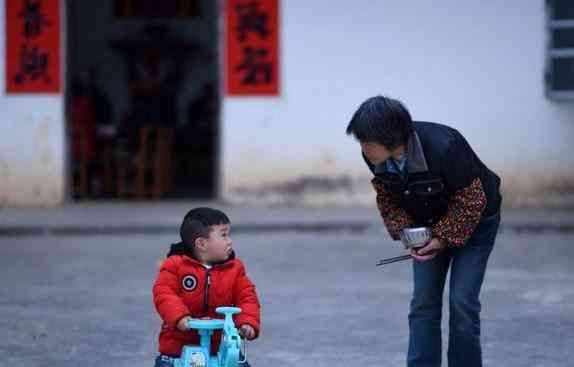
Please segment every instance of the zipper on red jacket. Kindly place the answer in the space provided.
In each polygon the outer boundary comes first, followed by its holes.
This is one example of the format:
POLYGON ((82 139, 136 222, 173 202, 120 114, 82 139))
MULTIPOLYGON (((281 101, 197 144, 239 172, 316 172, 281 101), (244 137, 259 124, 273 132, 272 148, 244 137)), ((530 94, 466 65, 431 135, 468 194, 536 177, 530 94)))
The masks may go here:
POLYGON ((210 280, 210 273, 211 269, 207 269, 206 272, 206 276, 204 292, 204 313, 207 317, 208 311, 209 294, 210 280))

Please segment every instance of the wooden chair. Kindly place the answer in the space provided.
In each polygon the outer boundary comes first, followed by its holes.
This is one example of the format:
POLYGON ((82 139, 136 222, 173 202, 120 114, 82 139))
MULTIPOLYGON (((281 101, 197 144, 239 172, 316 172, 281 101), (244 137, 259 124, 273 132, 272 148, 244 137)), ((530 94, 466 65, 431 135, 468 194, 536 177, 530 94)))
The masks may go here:
POLYGON ((91 135, 91 131, 83 126, 71 126, 69 138, 70 139, 72 191, 75 198, 88 198, 92 193, 90 187, 91 174, 90 170, 92 166, 94 157, 93 150, 93 139, 91 135))
POLYGON ((139 133, 138 150, 133 158, 124 159, 122 163, 118 163, 118 181, 117 185, 119 197, 133 196, 139 199, 144 199, 149 197, 157 199, 160 198, 171 189, 171 153, 172 149, 171 145, 173 137, 172 129, 168 128, 151 125, 145 125, 140 128, 139 133))
POLYGON ((89 180, 88 173, 88 168, 90 161, 85 153, 86 151, 86 141, 83 133, 72 133, 72 140, 74 154, 72 156, 72 182, 74 195, 78 198, 86 198, 88 195, 89 180))

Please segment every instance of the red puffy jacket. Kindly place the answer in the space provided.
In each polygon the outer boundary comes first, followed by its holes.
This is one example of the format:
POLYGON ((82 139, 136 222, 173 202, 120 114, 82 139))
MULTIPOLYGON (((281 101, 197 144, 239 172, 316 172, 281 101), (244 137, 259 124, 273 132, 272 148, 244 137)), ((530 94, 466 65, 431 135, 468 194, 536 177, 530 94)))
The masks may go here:
MULTIPOLYGON (((163 324, 159 336, 159 353, 174 357, 180 357, 182 347, 187 344, 199 345, 199 334, 194 330, 183 332, 177 329, 176 324, 181 318, 188 315, 194 318, 208 317, 215 318, 222 318, 223 316, 215 312, 215 308, 221 306, 236 306, 242 309, 241 313, 234 315, 234 321, 237 327, 248 323, 259 336, 260 322, 260 306, 254 285, 247 276, 242 262, 235 258, 207 269, 199 262, 186 255, 172 255, 167 258, 161 266, 153 288, 153 298, 156 309, 163 320, 163 324)), ((221 331, 216 331, 213 338, 212 353, 217 351, 221 335, 221 331)))

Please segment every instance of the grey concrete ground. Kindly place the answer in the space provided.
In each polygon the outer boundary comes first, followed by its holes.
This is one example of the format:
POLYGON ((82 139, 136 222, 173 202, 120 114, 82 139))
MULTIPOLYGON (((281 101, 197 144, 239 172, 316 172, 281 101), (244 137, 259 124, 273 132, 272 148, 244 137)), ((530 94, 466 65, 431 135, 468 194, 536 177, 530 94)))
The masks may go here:
MULTIPOLYGON (((0 208, 0 237, 7 232, 17 233, 46 233, 50 234, 69 233, 109 233, 115 231, 119 233, 131 233, 148 230, 148 233, 171 233, 180 223, 182 217, 191 207, 199 205, 210 205, 224 210, 229 215, 236 226, 252 229, 260 227, 300 225, 311 226, 319 224, 329 227, 334 224, 349 226, 355 224, 362 225, 378 225, 380 221, 375 207, 366 208, 362 207, 286 207, 242 206, 208 202, 162 202, 85 202, 54 208, 0 208)), ((574 232, 574 210, 524 209, 505 209, 503 227, 525 232, 538 232, 547 230, 565 232, 574 232)))
MULTIPOLYGON (((72 232, 35 236, 0 236, 0 366, 20 367, 125 366, 153 366, 159 321, 153 310, 150 293, 158 262, 176 235, 162 231, 138 234, 129 231, 122 235, 95 232, 79 235, 72 232)), ((262 304, 263 327, 260 339, 248 344, 248 354, 253 366, 404 366, 408 333, 407 315, 411 286, 411 270, 408 262, 375 267, 376 259, 402 254, 401 246, 390 241, 383 229, 370 225, 356 231, 332 228, 304 231, 238 231, 234 236, 236 250, 247 265, 249 274, 257 285, 262 304)), ((486 366, 529 366, 562 367, 572 366, 574 329, 574 234, 570 231, 519 231, 506 229, 500 236, 492 256, 483 291, 483 350, 486 366)), ((340 224, 370 217, 372 211, 339 209, 326 211, 292 208, 273 211, 275 221, 295 223, 327 217, 340 224)), ((41 226, 43 222, 37 211, 28 211, 28 215, 4 210, 2 224, 41 226)), ((51 223, 52 227, 87 224, 74 215, 63 215, 51 223)), ((568 221, 569 214, 531 213, 549 224, 568 221)), ((245 219, 238 226, 258 222, 262 218, 236 208, 234 214, 245 219)), ((524 223, 533 216, 508 215, 507 225, 524 223)), ((101 223, 111 219, 100 213, 101 219, 92 223, 101 223)), ((174 214, 165 224, 180 221, 174 214)), ((271 225, 270 215, 261 220, 271 225)))

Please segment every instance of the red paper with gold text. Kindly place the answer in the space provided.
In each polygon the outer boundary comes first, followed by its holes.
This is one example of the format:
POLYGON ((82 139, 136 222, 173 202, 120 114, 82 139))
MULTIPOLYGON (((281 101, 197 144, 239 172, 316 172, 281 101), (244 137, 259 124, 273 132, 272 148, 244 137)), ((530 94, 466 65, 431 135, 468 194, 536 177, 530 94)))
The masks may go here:
POLYGON ((228 95, 279 95, 279 17, 278 0, 227 0, 225 9, 226 17, 226 86, 228 95))
POLYGON ((6 93, 55 93, 60 91, 60 8, 59 0, 5 0, 6 48, 5 56, 6 74, 6 93))

